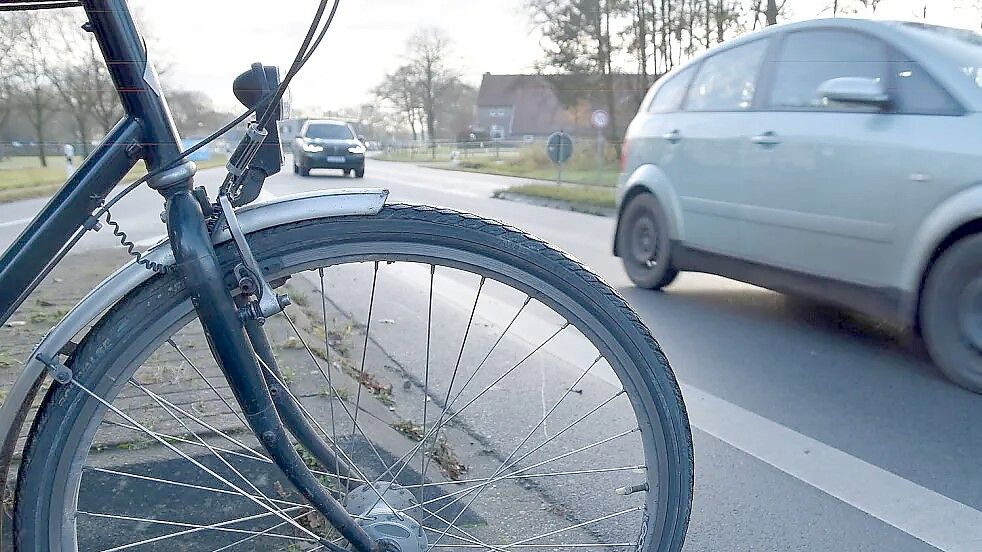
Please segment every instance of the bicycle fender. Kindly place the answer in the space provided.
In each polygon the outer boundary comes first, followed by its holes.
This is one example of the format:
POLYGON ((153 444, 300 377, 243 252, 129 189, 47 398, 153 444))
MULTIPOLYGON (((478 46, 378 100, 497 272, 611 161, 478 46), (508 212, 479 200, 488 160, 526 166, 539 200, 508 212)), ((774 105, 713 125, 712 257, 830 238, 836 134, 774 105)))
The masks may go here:
MULTIPOLYGON (((3 437, 3 448, 0 454, 0 480, 6 485, 18 438, 29 413, 34 398, 46 379, 50 364, 58 363, 58 356, 73 337, 88 327, 130 292, 156 274, 133 260, 120 268, 90 291, 65 317, 46 334, 25 361, 23 370, 14 383, 0 408, 0 433, 3 437)), ((284 196, 240 208, 236 212, 239 223, 244 233, 248 234, 283 224, 328 217, 377 214, 385 204, 389 190, 379 189, 336 189, 284 196)), ((164 240, 147 252, 145 258, 166 266, 174 265, 174 257, 168 241, 164 240)), ((226 229, 213 235, 215 245, 231 240, 230 232, 226 229)))

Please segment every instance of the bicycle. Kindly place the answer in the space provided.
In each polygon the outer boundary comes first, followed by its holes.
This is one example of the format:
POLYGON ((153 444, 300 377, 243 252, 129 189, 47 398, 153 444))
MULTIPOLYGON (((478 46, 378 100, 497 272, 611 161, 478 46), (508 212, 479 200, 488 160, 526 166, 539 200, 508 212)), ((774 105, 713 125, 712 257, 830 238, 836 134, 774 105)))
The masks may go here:
POLYGON ((16 550, 245 549, 417 551, 439 548, 503 550, 529 548, 676 551, 682 547, 691 505, 693 465, 691 436, 678 384, 655 339, 627 303, 598 277, 566 254, 516 229, 468 214, 419 206, 386 204, 386 190, 339 190, 286 196, 254 204, 266 178, 278 172, 283 162, 276 125, 285 88, 318 47, 335 16, 339 1, 322 0, 294 62, 282 78, 276 68, 254 63, 232 86, 248 111, 193 148, 183 152, 154 69, 125 0, 0 0, 0 9, 83 7, 125 109, 125 116, 0 258, 0 323, 5 322, 81 237, 108 224, 135 258, 92 290, 37 346, 0 409, 5 478, 35 396, 50 382, 29 430, 14 491, 13 536, 16 550), (109 211, 128 192, 145 183, 164 198, 167 241, 138 254, 109 211), (255 114, 232 157, 216 202, 193 184, 195 166, 184 157, 255 114), (369 356, 397 364, 399 403, 365 366, 369 356), (141 159, 149 174, 111 196, 116 184, 141 159), (303 307, 294 287, 311 287, 320 309, 303 307), (282 362, 290 353, 307 364, 300 377, 282 362), (363 324, 346 306, 367 295, 363 324), (163 368, 176 377, 148 377, 163 368), (355 320, 332 327, 335 318, 355 320))

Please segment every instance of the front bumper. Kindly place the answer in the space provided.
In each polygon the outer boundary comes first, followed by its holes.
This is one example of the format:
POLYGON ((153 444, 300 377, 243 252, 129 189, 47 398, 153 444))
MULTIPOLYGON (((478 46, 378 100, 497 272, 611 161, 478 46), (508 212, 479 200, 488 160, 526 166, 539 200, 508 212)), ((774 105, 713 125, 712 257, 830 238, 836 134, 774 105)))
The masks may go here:
POLYGON ((302 152, 298 158, 298 166, 311 169, 363 169, 365 165, 365 158, 364 154, 353 154, 349 153, 341 154, 328 154, 321 152, 314 153, 308 152, 302 152))

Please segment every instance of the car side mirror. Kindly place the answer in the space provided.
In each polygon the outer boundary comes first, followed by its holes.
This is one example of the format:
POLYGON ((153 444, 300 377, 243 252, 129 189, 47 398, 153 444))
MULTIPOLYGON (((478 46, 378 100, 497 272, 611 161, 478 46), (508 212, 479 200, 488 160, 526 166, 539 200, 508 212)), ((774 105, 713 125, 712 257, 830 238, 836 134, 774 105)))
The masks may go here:
POLYGON ((890 96, 881 80, 861 77, 841 77, 825 81, 818 87, 818 95, 824 102, 832 102, 872 106, 880 108, 886 107, 890 102, 890 96))

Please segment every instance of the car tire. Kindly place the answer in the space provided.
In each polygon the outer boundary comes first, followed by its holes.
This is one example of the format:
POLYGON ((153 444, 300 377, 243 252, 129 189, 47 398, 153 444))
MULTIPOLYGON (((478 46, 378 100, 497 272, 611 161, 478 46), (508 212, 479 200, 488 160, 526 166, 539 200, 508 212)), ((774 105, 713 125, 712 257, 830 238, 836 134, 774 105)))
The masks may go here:
POLYGON ((671 246, 666 217, 656 198, 651 193, 644 193, 633 197, 621 212, 617 241, 617 250, 628 276, 636 286, 648 289, 660 289, 670 284, 677 277, 678 271, 671 265, 670 250, 671 246))
POLYGON ((364 177, 365 171, 364 169, 355 169, 354 172, 355 177, 360 179, 364 177))
POLYGON ((955 383, 976 393, 982 393, 982 233, 962 239, 948 248, 934 264, 927 277, 922 293, 919 317, 921 334, 932 358, 943 373, 955 383))
POLYGON ((299 172, 300 176, 305 177, 311 176, 310 175, 310 168, 302 166, 299 167, 299 172))

